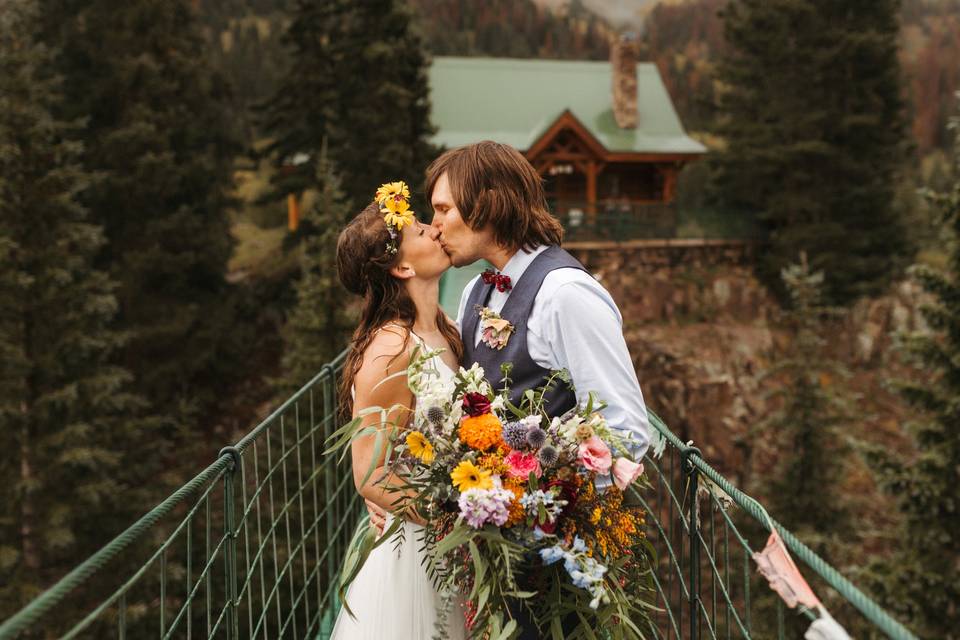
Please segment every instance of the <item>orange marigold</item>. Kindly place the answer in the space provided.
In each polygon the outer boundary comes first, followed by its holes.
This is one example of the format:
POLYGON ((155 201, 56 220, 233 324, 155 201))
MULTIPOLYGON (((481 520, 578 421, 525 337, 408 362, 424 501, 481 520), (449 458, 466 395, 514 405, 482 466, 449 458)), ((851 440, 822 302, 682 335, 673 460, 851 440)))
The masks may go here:
POLYGON ((479 457, 478 464, 481 468, 488 470, 497 475, 505 475, 508 467, 504 464, 503 457, 498 448, 497 451, 485 454, 479 457))
POLYGON ((495 445, 499 445, 502 441, 502 425, 499 419, 493 414, 489 413, 474 417, 466 417, 462 420, 459 431, 459 439, 471 448, 481 451, 485 451, 495 445))
POLYGON ((524 520, 525 514, 525 508, 519 503, 524 493, 524 484, 516 479, 508 479, 503 484, 504 488, 510 491, 514 494, 514 498, 511 502, 508 508, 508 518, 504 526, 508 527, 517 525, 524 520))

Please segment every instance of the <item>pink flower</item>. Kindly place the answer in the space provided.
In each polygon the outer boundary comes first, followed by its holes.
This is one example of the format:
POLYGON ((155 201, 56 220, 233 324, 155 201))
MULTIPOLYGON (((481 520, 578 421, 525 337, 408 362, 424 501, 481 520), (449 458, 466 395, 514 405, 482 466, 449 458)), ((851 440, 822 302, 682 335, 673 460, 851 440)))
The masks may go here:
POLYGON ((509 335, 498 331, 492 327, 487 327, 482 332, 481 340, 492 348, 498 350, 503 348, 506 344, 509 335))
POLYGON ((507 472, 509 476, 526 480, 532 471, 538 479, 542 474, 542 468, 535 452, 525 453, 515 450, 509 453, 504 459, 504 463, 509 467, 507 472))
POLYGON ((643 473, 644 469, 643 464, 639 464, 620 456, 613 464, 612 473, 615 484, 620 490, 624 490, 634 482, 643 473))
POLYGON ((589 470, 601 474, 606 474, 610 469, 612 463, 610 450, 604 442, 597 436, 593 436, 580 444, 578 454, 580 464, 589 470))

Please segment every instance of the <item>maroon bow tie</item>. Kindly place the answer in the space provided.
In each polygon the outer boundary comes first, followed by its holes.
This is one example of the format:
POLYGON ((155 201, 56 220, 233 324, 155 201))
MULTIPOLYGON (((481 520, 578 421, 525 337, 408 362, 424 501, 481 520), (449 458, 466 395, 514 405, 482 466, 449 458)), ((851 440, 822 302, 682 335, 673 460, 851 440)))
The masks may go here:
POLYGON ((490 284, 494 284, 499 292, 509 292, 512 288, 511 279, 509 276, 498 273, 491 269, 487 269, 482 274, 483 282, 488 285, 490 284))

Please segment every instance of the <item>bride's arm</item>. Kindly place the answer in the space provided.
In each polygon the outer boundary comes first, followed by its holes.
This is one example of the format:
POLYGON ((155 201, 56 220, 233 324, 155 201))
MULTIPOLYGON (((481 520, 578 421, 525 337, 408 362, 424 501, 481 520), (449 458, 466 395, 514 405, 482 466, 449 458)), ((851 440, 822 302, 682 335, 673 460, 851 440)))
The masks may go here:
MULTIPOLYGON (((363 419, 361 428, 374 427, 385 430, 394 425, 406 425, 415 399, 408 387, 405 372, 410 360, 410 354, 407 333, 399 328, 385 328, 377 333, 365 351, 363 362, 354 379, 354 414, 367 407, 377 406, 387 408, 397 405, 403 406, 390 412, 385 423, 381 422, 382 416, 379 412, 370 414, 363 419)), ((351 447, 353 473, 356 487, 363 498, 387 510, 412 520, 420 520, 415 514, 399 514, 401 500, 408 495, 400 491, 389 491, 388 488, 403 485, 402 480, 391 473, 384 477, 384 450, 375 461, 375 435, 371 434, 354 440, 351 447), (372 464, 376 469, 363 481, 372 464)))

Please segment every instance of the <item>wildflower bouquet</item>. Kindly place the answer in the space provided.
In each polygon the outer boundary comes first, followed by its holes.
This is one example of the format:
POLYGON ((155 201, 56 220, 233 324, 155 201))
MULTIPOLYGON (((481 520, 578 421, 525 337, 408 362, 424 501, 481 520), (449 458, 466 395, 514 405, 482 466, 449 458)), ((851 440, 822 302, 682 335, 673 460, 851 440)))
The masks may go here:
MULTIPOLYGON (((407 371, 408 383, 417 400, 410 425, 378 430, 378 448, 386 451, 387 465, 406 481, 392 490, 403 491, 405 509, 414 509, 426 522, 422 542, 430 559, 428 569, 440 593, 456 593, 447 607, 463 606, 471 638, 509 639, 519 634, 517 616, 535 621, 543 638, 594 638, 596 629, 603 627, 611 638, 642 638, 647 627, 653 550, 643 535, 644 511, 624 500, 642 474, 643 466, 630 458, 630 440, 610 430, 600 412, 602 407, 592 395, 587 405, 551 419, 544 410, 544 394, 568 374, 556 371, 543 387, 525 392, 518 407, 509 402, 509 365, 503 366, 504 387, 494 390, 477 364, 445 380, 433 365, 437 351, 417 351, 407 371), (610 487, 596 488, 597 478, 610 487)), ((346 446, 357 420, 339 430, 340 446, 346 446)), ((381 543, 399 529, 393 525, 377 542, 381 543)))

